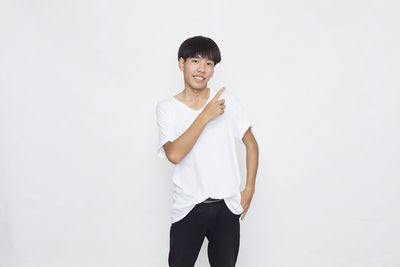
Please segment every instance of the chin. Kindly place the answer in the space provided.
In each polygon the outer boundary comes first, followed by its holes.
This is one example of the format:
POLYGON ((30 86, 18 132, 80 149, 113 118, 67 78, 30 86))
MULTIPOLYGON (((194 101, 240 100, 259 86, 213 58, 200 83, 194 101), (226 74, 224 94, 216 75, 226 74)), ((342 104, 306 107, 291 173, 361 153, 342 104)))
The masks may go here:
POLYGON ((207 84, 202 85, 198 84, 191 84, 191 87, 195 89, 201 90, 202 89, 206 89, 207 88, 207 84))

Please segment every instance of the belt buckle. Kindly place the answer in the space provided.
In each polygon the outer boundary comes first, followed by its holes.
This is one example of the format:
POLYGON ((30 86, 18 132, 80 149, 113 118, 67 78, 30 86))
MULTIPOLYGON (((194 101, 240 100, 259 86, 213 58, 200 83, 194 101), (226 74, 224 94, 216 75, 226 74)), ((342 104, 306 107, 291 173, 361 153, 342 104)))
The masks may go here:
POLYGON ((203 203, 211 203, 220 201, 223 199, 218 199, 210 198, 209 196, 209 198, 203 201, 203 203))

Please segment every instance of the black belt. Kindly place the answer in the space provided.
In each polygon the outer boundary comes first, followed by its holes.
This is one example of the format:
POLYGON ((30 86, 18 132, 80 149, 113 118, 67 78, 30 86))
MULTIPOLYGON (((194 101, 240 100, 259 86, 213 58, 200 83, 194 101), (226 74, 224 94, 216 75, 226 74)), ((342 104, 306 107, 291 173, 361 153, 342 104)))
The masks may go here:
POLYGON ((210 197, 204 201, 202 202, 205 203, 210 203, 217 202, 222 200, 224 199, 218 199, 210 198, 210 197))

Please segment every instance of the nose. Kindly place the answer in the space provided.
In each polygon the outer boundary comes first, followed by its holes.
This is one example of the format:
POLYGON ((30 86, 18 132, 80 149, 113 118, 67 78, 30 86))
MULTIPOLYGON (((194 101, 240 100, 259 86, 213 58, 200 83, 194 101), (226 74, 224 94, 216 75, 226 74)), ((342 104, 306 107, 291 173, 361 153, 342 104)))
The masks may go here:
POLYGON ((205 63, 204 62, 200 62, 200 64, 198 66, 198 70, 199 72, 203 72, 204 74, 205 70, 205 63))

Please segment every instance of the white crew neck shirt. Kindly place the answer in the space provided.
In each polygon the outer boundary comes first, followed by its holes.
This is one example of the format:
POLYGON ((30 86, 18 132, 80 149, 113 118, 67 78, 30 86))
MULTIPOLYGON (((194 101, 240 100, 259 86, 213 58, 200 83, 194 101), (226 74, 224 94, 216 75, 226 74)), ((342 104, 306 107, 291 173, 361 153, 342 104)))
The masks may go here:
MULTIPOLYGON (((242 213, 240 186, 241 180, 236 151, 235 141, 243 144, 242 138, 247 129, 253 127, 249 122, 247 114, 235 95, 227 88, 218 99, 225 99, 226 108, 223 113, 207 123, 199 137, 189 153, 175 166, 172 179, 174 184, 173 195, 173 204, 171 212, 171 224, 182 219, 199 203, 210 197, 224 200, 231 212, 238 215, 242 213)), ((159 144, 157 153, 160 158, 167 159, 163 145, 169 141, 173 142, 188 129, 196 118, 216 94, 216 90, 210 88, 210 96, 205 105, 199 110, 192 109, 172 96, 157 102, 156 113, 157 124, 159 128, 159 144)))

